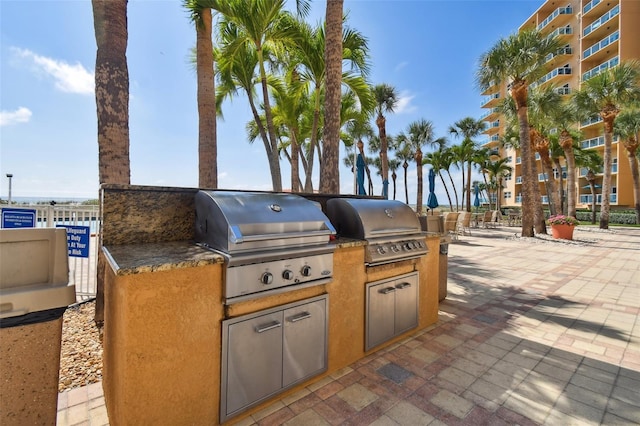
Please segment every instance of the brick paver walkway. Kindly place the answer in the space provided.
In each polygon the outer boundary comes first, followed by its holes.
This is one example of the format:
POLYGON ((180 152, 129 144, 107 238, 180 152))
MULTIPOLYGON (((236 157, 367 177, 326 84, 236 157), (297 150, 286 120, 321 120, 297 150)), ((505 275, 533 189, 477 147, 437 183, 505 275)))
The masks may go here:
MULTIPOLYGON (((472 229, 473 236, 462 236, 449 249, 449 295, 441 305, 440 322, 402 342, 372 355, 339 372, 273 404, 239 423, 243 425, 367 425, 537 425, 640 424, 640 229, 617 229, 607 233, 575 230, 576 243, 515 238, 518 228, 472 229)), ((59 425, 103 425, 108 423, 100 384, 59 394, 59 425)))

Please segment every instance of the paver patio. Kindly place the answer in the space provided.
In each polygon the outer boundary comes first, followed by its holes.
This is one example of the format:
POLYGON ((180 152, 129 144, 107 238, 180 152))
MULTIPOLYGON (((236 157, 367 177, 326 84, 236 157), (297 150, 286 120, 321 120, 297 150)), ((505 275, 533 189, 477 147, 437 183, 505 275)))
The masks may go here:
MULTIPOLYGON (((438 323, 393 346, 377 352, 332 375, 276 402, 238 423, 242 425, 443 425, 533 425, 640 424, 640 228, 615 228, 609 232, 576 230, 574 242, 516 238, 519 228, 503 227, 496 229, 474 229, 473 236, 461 236, 449 249, 449 295, 441 305, 438 323)), ((101 388, 99 383, 59 394, 58 425, 108 425, 101 388)))

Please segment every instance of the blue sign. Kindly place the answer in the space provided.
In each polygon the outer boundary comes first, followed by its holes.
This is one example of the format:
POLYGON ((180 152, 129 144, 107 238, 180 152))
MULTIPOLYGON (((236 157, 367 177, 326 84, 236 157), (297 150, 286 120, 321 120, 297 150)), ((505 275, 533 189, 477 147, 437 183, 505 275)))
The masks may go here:
POLYGON ((71 257, 78 257, 89 258, 90 227, 86 226, 59 225, 56 227, 64 227, 67 231, 68 255, 71 257))
POLYGON ((1 215, 2 228, 31 228, 35 227, 36 217, 36 210, 32 209, 4 208, 2 208, 1 215))

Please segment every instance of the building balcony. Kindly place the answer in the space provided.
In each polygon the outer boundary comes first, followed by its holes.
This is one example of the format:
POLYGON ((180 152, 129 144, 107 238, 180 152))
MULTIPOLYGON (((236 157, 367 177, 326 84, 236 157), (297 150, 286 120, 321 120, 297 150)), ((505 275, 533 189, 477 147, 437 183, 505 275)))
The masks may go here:
POLYGON ((546 62, 548 62, 552 60, 557 57, 568 55, 570 55, 573 53, 573 49, 570 46, 566 46, 558 50, 558 52, 550 54, 545 57, 546 62))
POLYGON ((605 32, 609 32, 614 29, 618 29, 619 25, 618 21, 612 22, 605 28, 604 24, 611 20, 619 15, 620 11, 620 5, 615 5, 615 6, 598 18, 595 21, 583 28, 582 36, 584 41, 590 37, 597 38, 598 36, 603 37, 605 32))
MULTIPOLYGON (((580 142, 580 145, 582 149, 586 149, 599 147, 600 146, 604 146, 604 136, 600 136, 588 139, 587 139, 580 142)), ((614 136, 613 139, 613 143, 617 143, 619 140, 618 136, 614 136)))
MULTIPOLYGON (((592 204, 593 202, 593 196, 590 194, 580 194, 579 199, 579 203, 582 204, 592 204)), ((610 203, 613 204, 617 204, 617 194, 613 193, 611 194, 610 195, 610 203)), ((601 204, 602 198, 602 194, 596 194, 596 204, 601 204)))
POLYGON ((617 42, 620 36, 619 31, 618 30, 594 44, 590 46, 590 47, 583 51, 582 58, 583 60, 592 56, 601 51, 608 46, 614 48, 613 44, 616 43, 615 48, 617 49, 617 42))
POLYGON ((603 13, 610 8, 612 3, 615 4, 619 4, 619 1, 615 0, 608 0, 605 2, 602 0, 593 0, 588 3, 583 7, 582 11, 583 19, 585 19, 585 15, 588 19, 591 16, 596 16, 603 13))
POLYGON ((494 107, 496 108, 492 108, 488 111, 481 115, 480 120, 486 121, 490 121, 494 119, 500 114, 499 109, 500 108, 494 107))
POLYGON ((582 128, 597 124, 602 122, 603 121, 601 117, 599 115, 597 116, 588 118, 590 119, 585 120, 580 123, 580 127, 582 128))
POLYGON ((585 81, 597 75, 608 68, 612 68, 618 65, 620 61, 619 56, 615 56, 615 57, 593 68, 586 72, 582 76, 582 81, 585 81))
MULTIPOLYGON (((573 9, 570 5, 566 7, 561 7, 556 9, 546 18, 539 24, 537 26, 537 30, 541 30, 553 21, 562 16, 562 15, 569 16, 573 14, 573 9)), ((555 25, 557 25, 561 22, 559 22, 555 25)), ((569 19, 567 18, 565 21, 569 19)), ((560 21, 560 19, 557 20, 560 21)))
POLYGON ((500 93, 498 92, 493 94, 492 94, 483 98, 481 102, 481 107, 486 108, 490 108, 495 107, 498 105, 500 97, 500 93))
POLYGON ((572 68, 567 66, 563 67, 560 67, 553 70, 541 78, 536 82, 532 85, 533 87, 541 85, 558 77, 569 76, 572 74, 572 68))
POLYGON ((571 88, 567 86, 563 87, 559 87, 555 89, 558 94, 563 95, 569 95, 571 92, 571 88))
POLYGON ((573 34, 573 30, 571 26, 570 25, 566 25, 565 27, 558 28, 548 35, 549 39, 550 38, 555 36, 561 38, 564 36, 572 35, 573 34))

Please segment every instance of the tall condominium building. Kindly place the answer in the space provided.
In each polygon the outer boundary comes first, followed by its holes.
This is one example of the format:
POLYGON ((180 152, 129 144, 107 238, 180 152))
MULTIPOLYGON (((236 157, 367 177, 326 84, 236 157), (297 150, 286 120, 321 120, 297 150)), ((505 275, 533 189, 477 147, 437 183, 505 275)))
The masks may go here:
MULTIPOLYGON (((554 85, 559 93, 567 97, 574 91, 580 88, 581 83, 603 71, 627 60, 640 59, 640 0, 568 0, 563 1, 547 1, 520 26, 519 31, 536 28, 545 34, 557 35, 564 46, 557 54, 548 57, 548 73, 531 86, 554 85)), ((483 93, 482 107, 488 109, 482 118, 488 125, 484 147, 497 149, 501 156, 508 159, 513 171, 504 181, 500 204, 504 206, 520 207, 522 187, 520 151, 501 147, 499 142, 504 130, 504 120, 497 107, 508 93, 507 82, 500 82, 483 93)), ((614 139, 612 150, 612 184, 611 207, 633 207, 632 179, 626 152, 623 145, 614 139)), ((583 148, 603 152, 604 141, 602 120, 597 116, 576 125, 582 134, 580 143, 583 148)), ((576 191, 577 208, 588 208, 592 201, 592 195, 585 177, 586 169, 577 170, 576 187, 566 189, 576 191)), ((548 204, 544 173, 539 158, 537 162, 540 191, 543 196, 543 204, 548 204)), ((596 176, 596 188, 601 187, 602 173, 596 176)), ((565 161, 561 157, 562 173, 566 176, 565 161)), ((559 170, 554 169, 554 178, 558 177, 559 170)), ((601 195, 598 189, 597 200, 599 205, 601 195)))

